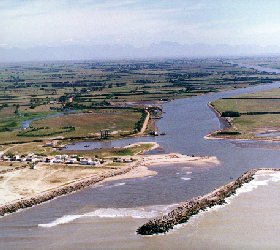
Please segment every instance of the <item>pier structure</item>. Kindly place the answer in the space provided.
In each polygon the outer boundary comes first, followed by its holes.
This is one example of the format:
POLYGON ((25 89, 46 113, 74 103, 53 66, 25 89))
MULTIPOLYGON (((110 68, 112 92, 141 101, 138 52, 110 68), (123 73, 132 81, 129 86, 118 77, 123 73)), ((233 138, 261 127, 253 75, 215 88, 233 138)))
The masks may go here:
POLYGON ((101 139, 105 139, 109 136, 110 132, 110 129, 103 129, 105 130, 100 130, 100 137, 101 139))

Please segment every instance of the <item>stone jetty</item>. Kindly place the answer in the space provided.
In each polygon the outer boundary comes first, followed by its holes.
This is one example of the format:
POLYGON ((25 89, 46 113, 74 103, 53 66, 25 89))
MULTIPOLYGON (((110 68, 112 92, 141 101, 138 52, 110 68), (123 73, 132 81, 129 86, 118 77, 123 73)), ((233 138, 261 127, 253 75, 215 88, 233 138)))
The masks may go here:
POLYGON ((156 218, 151 220, 142 226, 137 229, 137 233, 143 235, 150 235, 164 233, 172 229, 175 225, 184 223, 188 221, 190 217, 212 206, 224 204, 226 198, 234 194, 235 194, 236 190, 241 187, 245 183, 247 183, 253 180, 255 173, 261 169, 254 169, 245 173, 240 177, 236 180, 227 184, 204 196, 194 198, 182 204, 172 211, 165 215, 156 218))
POLYGON ((137 163, 131 166, 124 168, 112 170, 106 173, 96 176, 88 177, 84 179, 77 181, 67 185, 56 188, 34 196, 17 200, 4 205, 0 206, 0 216, 4 216, 6 214, 13 213, 21 209, 25 209, 53 199, 57 197, 65 195, 84 189, 104 180, 104 179, 118 175, 124 174, 130 171, 134 168, 139 166, 139 161, 137 163))

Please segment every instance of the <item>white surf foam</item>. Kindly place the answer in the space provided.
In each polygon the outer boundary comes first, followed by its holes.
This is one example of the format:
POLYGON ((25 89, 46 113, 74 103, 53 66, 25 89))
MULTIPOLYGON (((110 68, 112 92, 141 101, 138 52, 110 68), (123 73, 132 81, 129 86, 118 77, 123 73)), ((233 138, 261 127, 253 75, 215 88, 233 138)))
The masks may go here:
POLYGON ((116 187, 122 186, 126 184, 127 183, 122 182, 121 183, 117 183, 110 185, 104 185, 104 188, 109 189, 116 187))
MULTIPOLYGON (((216 205, 203 211, 202 211, 198 214, 194 216, 193 215, 194 219, 204 214, 205 213, 213 211, 217 211, 226 206, 230 204, 235 198, 236 197, 243 193, 247 193, 252 191, 256 189, 260 186, 264 186, 268 185, 271 178, 269 180, 269 178, 265 180, 259 180, 260 178, 260 176, 255 176, 255 178, 251 181, 249 183, 245 183, 238 189, 237 189, 235 194, 225 199, 225 203, 221 205, 216 205)), ((280 179, 280 174, 279 177, 280 179)))
POLYGON ((280 180, 280 172, 276 172, 268 175, 271 177, 270 180, 270 181, 275 182, 279 182, 280 180))
MULTIPOLYGON (((144 218, 148 219, 153 218, 162 214, 166 214, 177 206, 179 204, 173 204, 169 206, 155 206, 139 208, 101 208, 89 213, 82 214, 78 215, 65 215, 49 223, 37 225, 40 227, 50 228, 56 226, 73 222, 75 220, 86 217, 112 218, 129 217, 137 219, 144 218)), ((191 222, 205 213, 212 211, 216 211, 230 204, 234 198, 243 193, 251 192, 256 189, 260 186, 264 186, 268 185, 270 181, 276 182, 280 180, 280 172, 278 173, 260 175, 256 176, 251 182, 243 184, 242 187, 236 190, 236 194, 232 196, 225 199, 225 204, 221 205, 217 205, 207 209, 192 217, 190 221, 191 222), (267 176, 268 178, 264 180, 260 180, 263 176, 267 176)), ((183 177, 181 178, 185 180, 189 180, 192 178, 183 177)), ((126 183, 118 183, 114 185, 123 185, 126 183)))
POLYGON ((269 181, 269 179, 265 180, 258 180, 258 178, 255 178, 255 179, 248 183, 243 184, 241 188, 237 189, 236 194, 233 196, 237 196, 241 194, 241 193, 245 193, 253 191, 253 190, 258 188, 260 186, 264 186, 268 185, 269 181))
POLYGON ((71 222, 84 216, 82 215, 66 215, 53 221, 49 223, 43 224, 38 224, 39 227, 43 227, 48 228, 63 224, 66 224, 71 222))
POLYGON ((138 208, 101 208, 89 213, 74 215, 65 215, 49 223, 43 224, 38 224, 39 227, 49 228, 64 224, 70 223, 77 219, 89 217, 110 218, 115 218, 128 217, 138 219, 143 219, 141 218, 150 219, 156 217, 161 214, 163 214, 167 213, 179 205, 177 204, 171 204, 173 205, 165 206, 158 206, 138 208))
POLYGON ((280 180, 280 171, 276 171, 272 173, 266 173, 257 175, 258 180, 259 179, 263 177, 265 177, 270 181, 275 182, 279 182, 280 180))
POLYGON ((112 186, 118 187, 116 186, 122 186, 126 184, 127 183, 117 183, 112 186))
POLYGON ((187 177, 181 177, 182 180, 186 180, 187 181, 192 179, 188 177, 187 177))
POLYGON ((188 175, 193 173, 190 171, 189 171, 185 173, 188 174, 188 175))

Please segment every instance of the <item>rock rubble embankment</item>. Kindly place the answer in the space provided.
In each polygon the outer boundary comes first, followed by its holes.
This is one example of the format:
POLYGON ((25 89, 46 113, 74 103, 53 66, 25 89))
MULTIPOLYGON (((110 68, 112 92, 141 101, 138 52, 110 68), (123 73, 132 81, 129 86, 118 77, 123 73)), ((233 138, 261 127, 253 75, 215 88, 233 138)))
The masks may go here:
POLYGON ((118 175, 124 174, 128 172, 139 165, 139 163, 137 163, 132 166, 120 169, 112 170, 106 173, 96 176, 89 177, 85 179, 57 188, 53 190, 50 190, 40 194, 31 197, 20 199, 4 205, 0 206, 0 216, 18 211, 18 210, 28 208, 50 200, 60 196, 65 195, 84 189, 104 180, 104 179, 118 175))
POLYGON ((245 183, 247 183, 253 180, 254 176, 258 169, 254 169, 247 172, 240 177, 236 180, 227 184, 204 196, 194 198, 182 204, 178 207, 166 215, 161 216, 151 220, 142 226, 137 229, 137 233, 143 235, 151 235, 155 234, 164 233, 172 229, 175 225, 184 223, 188 221, 190 217, 208 208, 216 205, 220 205, 224 203, 226 198, 234 194, 235 194, 236 190, 241 187, 245 183))

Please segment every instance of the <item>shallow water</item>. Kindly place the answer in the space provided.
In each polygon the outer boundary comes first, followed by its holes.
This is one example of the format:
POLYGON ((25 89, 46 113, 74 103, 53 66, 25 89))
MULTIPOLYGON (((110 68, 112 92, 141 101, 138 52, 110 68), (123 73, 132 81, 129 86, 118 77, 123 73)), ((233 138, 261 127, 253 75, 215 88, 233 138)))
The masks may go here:
POLYGON ((25 129, 29 128, 32 123, 32 122, 37 121, 44 119, 58 117, 66 115, 63 113, 57 113, 55 114, 50 114, 46 116, 34 118, 27 120, 23 121, 21 125, 22 130, 23 129, 25 129))
MULTIPOLYGON (((195 216, 187 223, 177 226, 167 234, 152 236, 140 236, 135 234, 134 230, 148 219, 171 210, 176 204, 168 206, 154 206, 130 208, 100 208, 90 212, 80 211, 75 214, 69 214, 44 224, 34 225, 28 221, 20 221, 16 227, 12 224, 6 223, 6 227, 13 228, 15 233, 25 230, 22 238, 18 236, 17 243, 13 242, 14 237, 1 231, 1 241, 7 250, 17 248, 18 244, 26 247, 20 249, 36 249, 41 248, 48 249, 160 249, 277 249, 280 243, 279 236, 280 230, 279 219, 280 199, 279 194, 280 172, 273 174, 260 176, 251 182, 239 189, 236 195, 227 199, 227 204, 214 207, 195 216)), ((38 222, 35 215, 34 221, 38 222)), ((20 213, 13 215, 16 217, 20 213)))
POLYGON ((217 207, 192 218, 188 223, 182 226, 180 230, 176 231, 166 237, 167 244, 173 242, 178 242, 183 241, 188 242, 189 249, 279 249, 280 240, 278 236, 280 232, 280 227, 279 223, 280 217, 279 211, 280 207, 279 188, 279 172, 273 176, 268 175, 261 177, 258 183, 250 183, 243 188, 243 192, 239 192, 239 196, 230 198, 230 204, 217 207), (167 241, 169 237, 171 242, 167 241))
POLYGON ((257 136, 262 137, 279 137, 280 136, 280 132, 276 131, 278 132, 274 132, 260 133, 256 134, 257 136))
POLYGON ((204 136, 210 132, 219 129, 220 123, 216 116, 207 106, 208 102, 219 98, 269 89, 279 86, 279 82, 267 85, 259 86, 206 95, 187 99, 177 100, 164 105, 165 114, 157 124, 160 130, 166 132, 165 136, 126 139, 116 143, 128 144, 137 141, 149 140, 156 141, 163 147, 165 152, 177 152, 192 155, 215 155, 221 161, 221 165, 217 167, 210 166, 203 168, 192 168, 188 166, 179 165, 152 167, 158 171, 158 176, 109 182, 95 188, 89 188, 71 195, 61 197, 47 203, 5 217, 0 220, 0 249, 96 249, 138 249, 143 248, 153 249, 171 246, 181 248, 202 249, 194 245, 186 245, 185 232, 181 229, 165 236, 143 237, 135 235, 136 228, 147 221, 150 217, 164 212, 165 205, 173 205, 199 195, 203 195, 224 184, 238 177, 244 172, 252 168, 265 167, 280 167, 280 158, 279 143, 275 143, 265 146, 261 143, 241 142, 236 142, 221 140, 205 140, 204 136), (57 223, 65 220, 69 222, 62 224, 57 223), (52 223, 58 225, 51 227, 47 227, 52 223))

